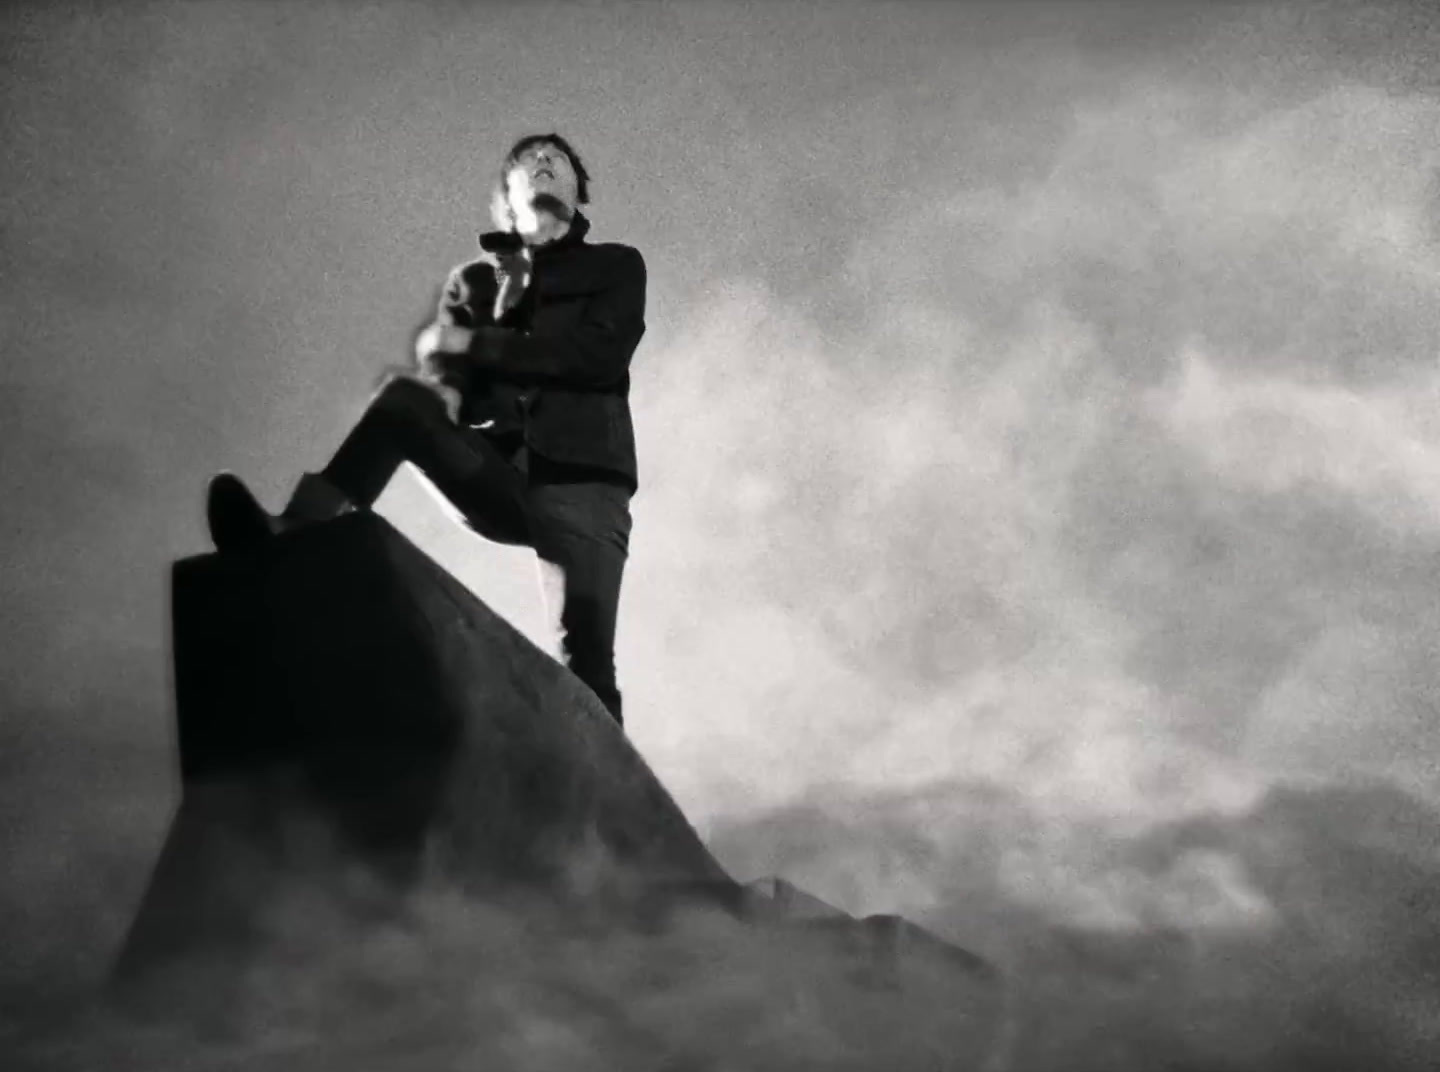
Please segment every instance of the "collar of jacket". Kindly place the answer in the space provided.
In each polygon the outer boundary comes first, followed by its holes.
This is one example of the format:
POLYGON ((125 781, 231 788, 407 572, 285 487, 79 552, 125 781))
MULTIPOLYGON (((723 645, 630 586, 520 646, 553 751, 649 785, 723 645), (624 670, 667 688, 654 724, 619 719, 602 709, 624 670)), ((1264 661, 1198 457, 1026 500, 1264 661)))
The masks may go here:
POLYGON ((560 238, 546 244, 533 247, 533 254, 538 259, 549 255, 581 244, 589 230, 591 225, 586 216, 577 210, 572 217, 569 229, 560 238))

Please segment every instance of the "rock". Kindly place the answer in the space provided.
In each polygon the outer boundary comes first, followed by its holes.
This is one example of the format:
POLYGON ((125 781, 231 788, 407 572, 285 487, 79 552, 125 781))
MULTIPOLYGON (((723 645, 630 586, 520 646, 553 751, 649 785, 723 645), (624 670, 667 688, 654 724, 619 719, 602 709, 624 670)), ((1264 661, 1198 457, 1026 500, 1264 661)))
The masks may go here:
MULTIPOLYGON (((549 1068, 546 1046, 563 1042, 608 1067, 708 1067, 737 1060, 759 1067, 976 1068, 1001 1022, 1001 987, 983 961, 893 916, 858 920, 778 877, 741 886, 722 868, 599 700, 570 672, 511 627, 377 515, 362 513, 291 531, 247 552, 204 555, 175 563, 172 579, 174 672, 182 802, 114 971, 112 995, 123 1016, 207 1025, 204 1036, 255 1055, 253 1067, 429 1067, 499 1053, 528 1023, 556 1024, 528 1057, 549 1068), (274 1026, 310 1056, 294 1066, 274 1026)), ((95 1051, 132 1050, 139 1042, 105 1039, 95 1051)))
POLYGON ((174 952, 226 941, 244 944, 255 920, 287 883, 357 866, 397 889, 440 880, 501 897, 520 889, 593 898, 675 887, 733 899, 739 891, 597 698, 566 669, 524 637, 378 516, 365 512, 285 534, 252 553, 205 555, 176 562, 172 576, 174 678, 182 786, 180 809, 119 962, 122 978, 174 952))

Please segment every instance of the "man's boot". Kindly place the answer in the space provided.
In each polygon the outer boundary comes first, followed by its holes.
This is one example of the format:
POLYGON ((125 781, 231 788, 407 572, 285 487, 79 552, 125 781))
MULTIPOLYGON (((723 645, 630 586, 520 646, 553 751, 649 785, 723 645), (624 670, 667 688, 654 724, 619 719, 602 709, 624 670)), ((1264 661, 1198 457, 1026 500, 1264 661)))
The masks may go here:
POLYGON ((213 477, 208 487, 206 511, 209 530, 217 550, 223 553, 251 548, 267 540, 271 535, 270 518, 244 483, 231 472, 223 472, 213 477))
POLYGON ((346 495, 321 475, 310 473, 303 474, 284 511, 279 515, 268 514, 243 482, 232 473, 223 472, 211 480, 207 500, 207 518, 212 538, 217 549, 222 552, 254 548, 273 536, 304 524, 326 521, 357 508, 346 495))

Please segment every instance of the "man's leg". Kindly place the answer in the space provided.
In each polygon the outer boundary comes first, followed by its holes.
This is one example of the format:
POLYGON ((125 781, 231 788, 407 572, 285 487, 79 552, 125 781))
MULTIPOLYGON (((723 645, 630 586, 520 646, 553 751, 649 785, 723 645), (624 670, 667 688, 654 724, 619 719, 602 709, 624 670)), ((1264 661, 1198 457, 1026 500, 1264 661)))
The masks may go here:
POLYGON ((431 390, 412 380, 398 378, 383 387, 321 474, 359 507, 368 508, 382 493, 402 461, 415 464, 480 534, 501 543, 528 545, 530 541, 524 501, 524 479, 504 455, 480 434, 466 434, 451 421, 440 398, 431 390))
POLYGON ((616 679, 614 652, 620 591, 631 526, 628 490, 610 483, 577 483, 539 484, 531 487, 528 495, 533 543, 541 563, 542 587, 548 616, 558 630, 561 654, 567 666, 594 691, 616 720, 623 725, 622 702, 616 679))

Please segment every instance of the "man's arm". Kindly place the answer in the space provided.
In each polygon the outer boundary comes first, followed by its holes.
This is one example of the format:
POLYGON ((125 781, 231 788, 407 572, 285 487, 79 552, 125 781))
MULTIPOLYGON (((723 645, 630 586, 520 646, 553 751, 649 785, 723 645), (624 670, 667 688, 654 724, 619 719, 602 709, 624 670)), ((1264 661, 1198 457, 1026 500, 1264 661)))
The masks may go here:
POLYGON ((480 322, 475 308, 489 308, 491 300, 484 294, 475 294, 477 280, 466 276, 471 265, 459 265, 451 271, 441 291, 435 319, 420 332, 415 342, 415 354, 422 371, 441 379, 445 378, 445 366, 458 354, 464 351, 473 338, 472 331, 480 322))
POLYGON ((603 388, 619 382, 627 373, 631 357, 643 334, 647 275, 643 258, 634 248, 624 247, 605 268, 605 287, 591 298, 579 323, 562 333, 523 333, 490 325, 475 325, 465 355, 475 369, 521 384, 534 383, 586 389, 603 388))

